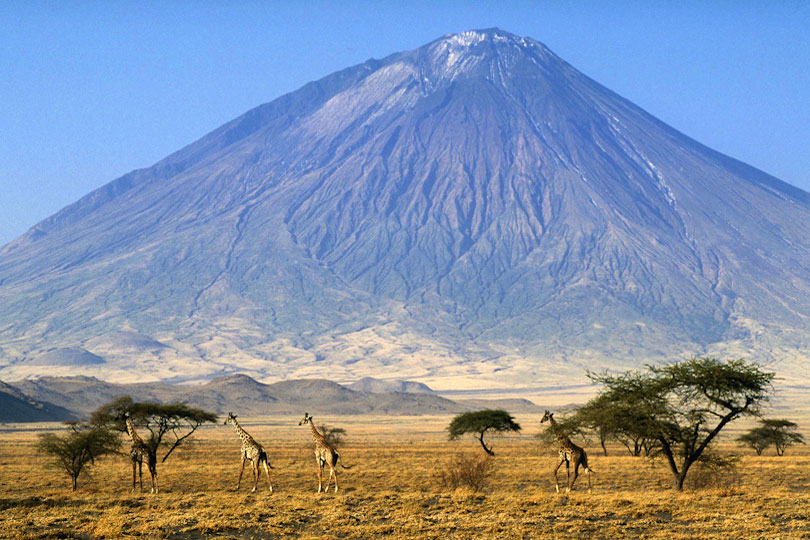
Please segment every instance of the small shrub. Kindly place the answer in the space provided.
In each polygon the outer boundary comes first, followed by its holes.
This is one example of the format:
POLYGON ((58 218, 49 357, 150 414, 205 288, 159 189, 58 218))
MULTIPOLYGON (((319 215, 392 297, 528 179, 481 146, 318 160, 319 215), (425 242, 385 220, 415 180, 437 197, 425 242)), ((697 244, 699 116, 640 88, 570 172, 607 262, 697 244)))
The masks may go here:
POLYGON ((455 454, 437 473, 438 484, 443 488, 447 489, 468 488, 474 491, 479 491, 484 488, 492 472, 493 466, 493 461, 491 457, 468 454, 455 454))
POLYGON ((69 422, 67 431, 63 434, 59 435, 52 433, 40 434, 37 449, 51 459, 50 464, 55 468, 67 474, 71 480, 73 492, 77 490, 78 477, 94 464, 97 458, 117 451, 121 444, 117 433, 105 427, 69 422))
POLYGON ((332 426, 325 424, 321 424, 318 429, 329 444, 335 448, 337 448, 345 443, 346 430, 342 428, 332 426))
POLYGON ((726 455, 720 455, 713 452, 705 451, 692 467, 686 483, 689 488, 694 489, 719 488, 728 488, 739 482, 739 476, 737 467, 740 457, 734 454, 726 455))

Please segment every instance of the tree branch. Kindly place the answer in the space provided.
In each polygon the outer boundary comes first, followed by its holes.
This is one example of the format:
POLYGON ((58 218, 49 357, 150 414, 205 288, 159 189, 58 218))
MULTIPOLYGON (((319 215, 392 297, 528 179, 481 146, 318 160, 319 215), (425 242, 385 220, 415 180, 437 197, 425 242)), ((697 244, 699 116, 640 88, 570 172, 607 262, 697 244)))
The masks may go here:
POLYGON ((192 425, 190 422, 189 427, 190 431, 185 435, 181 437, 177 438, 161 461, 161 462, 165 462, 174 449, 181 445, 183 441, 193 434, 196 430, 202 423, 196 423, 192 425))

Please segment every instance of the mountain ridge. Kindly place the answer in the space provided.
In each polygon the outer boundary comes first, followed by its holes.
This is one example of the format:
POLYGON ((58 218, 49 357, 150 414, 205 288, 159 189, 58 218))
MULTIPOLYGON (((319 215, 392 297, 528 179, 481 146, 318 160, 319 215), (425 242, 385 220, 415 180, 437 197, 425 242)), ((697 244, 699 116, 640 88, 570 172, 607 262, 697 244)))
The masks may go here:
POLYGON ((517 412, 537 412, 541 409, 529 400, 464 400, 456 401, 423 392, 377 392, 357 391, 326 379, 303 379, 264 384, 242 373, 217 377, 203 384, 195 385, 165 384, 161 383, 115 384, 92 377, 45 377, 35 380, 22 380, 7 384, 0 381, 0 400, 6 404, 14 402, 0 422, 56 421, 86 418, 97 408, 118 398, 127 395, 138 401, 165 403, 181 402, 224 415, 227 411, 257 416, 285 414, 298 415, 305 411, 317 414, 357 415, 361 414, 394 415, 453 414, 477 408, 494 408, 506 406, 517 412))
POLYGON ((124 176, 44 221, 0 252, 0 352, 9 359, 0 371, 4 377, 42 374, 30 361, 50 348, 83 348, 107 361, 91 373, 124 379, 146 374, 153 379, 201 381, 230 364, 262 378, 270 373, 354 380, 386 367, 389 376, 434 384, 443 380, 469 385, 581 377, 586 366, 625 367, 695 354, 752 355, 795 376, 810 347, 806 337, 810 315, 810 195, 690 139, 579 72, 536 41, 493 29, 444 36, 422 47, 350 67, 250 111, 150 167, 124 176), (105 335, 129 330, 164 345, 136 356, 105 335))

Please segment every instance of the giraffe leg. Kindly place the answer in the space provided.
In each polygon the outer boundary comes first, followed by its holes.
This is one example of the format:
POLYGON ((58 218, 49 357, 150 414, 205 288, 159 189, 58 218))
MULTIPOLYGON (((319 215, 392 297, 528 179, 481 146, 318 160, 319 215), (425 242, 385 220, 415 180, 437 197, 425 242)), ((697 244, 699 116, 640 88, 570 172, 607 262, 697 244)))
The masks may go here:
POLYGON ((560 493, 559 492, 558 476, 557 474, 560 467, 565 461, 563 458, 557 465, 554 470, 553 473, 554 474, 555 486, 556 492, 560 493))
POLYGON ((156 464, 156 456, 149 454, 147 463, 150 476, 151 488, 150 493, 158 493, 157 479, 156 464))
POLYGON ((152 493, 158 494, 157 493, 159 492, 158 483, 158 478, 155 466, 153 465, 150 469, 150 471, 152 479, 152 493))
POLYGON ((592 493, 591 482, 591 472, 590 468, 586 468, 587 477, 588 483, 588 493, 592 493))
POLYGON ((132 461, 132 485, 131 492, 134 492, 136 488, 136 476, 137 462, 134 458, 132 461))
POLYGON ((263 461, 264 470, 266 474, 268 481, 270 494, 271 493, 273 492, 273 488, 272 483, 269 472, 269 467, 267 461, 263 461))
POLYGON ((573 469, 573 474, 574 475, 569 478, 569 483, 566 491, 569 492, 573 489, 574 482, 575 482, 578 476, 578 470, 580 465, 580 461, 575 461, 573 469))
POLYGON ((318 463, 318 478, 319 484, 317 493, 321 493, 322 491, 322 476, 325 463, 324 462, 319 460, 318 463))
POLYGON ((254 486, 250 493, 252 493, 256 491, 258 486, 259 476, 260 476, 259 471, 259 466, 257 461, 251 461, 253 475, 254 479, 254 486))
POLYGON ((571 479, 570 466, 570 461, 566 459, 565 461, 567 476, 567 484, 566 493, 571 491, 570 490, 570 486, 571 482, 570 477, 571 479))
POLYGON ((240 488, 242 475, 243 475, 244 468, 245 462, 245 457, 243 453, 241 460, 240 469, 240 470, 238 478, 237 485, 235 489, 237 492, 240 488))
POLYGON ((144 490, 143 486, 142 473, 142 459, 141 459, 139 460, 138 461, 138 469, 139 479, 140 489, 142 493, 144 490))
POLYGON ((336 473, 334 467, 330 465, 330 473, 327 482, 325 492, 328 492, 330 483, 334 477, 335 491, 336 493, 338 490, 336 475, 336 473))

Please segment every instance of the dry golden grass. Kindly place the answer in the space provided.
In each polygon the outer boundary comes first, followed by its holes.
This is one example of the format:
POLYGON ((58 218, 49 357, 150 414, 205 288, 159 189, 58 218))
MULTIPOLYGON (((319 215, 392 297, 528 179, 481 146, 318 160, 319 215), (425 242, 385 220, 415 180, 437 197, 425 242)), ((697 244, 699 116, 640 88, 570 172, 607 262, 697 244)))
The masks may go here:
MULTIPOLYGON (((493 439, 496 456, 489 484, 481 491, 443 491, 436 476, 456 451, 481 453, 476 440, 447 441, 443 431, 450 418, 375 418, 316 418, 316 422, 345 427, 349 437, 340 454, 352 470, 340 470, 340 493, 318 494, 308 429, 297 425, 298 418, 268 419, 254 426, 245 419, 245 428, 266 446, 275 469, 272 473, 276 493, 270 494, 263 479, 256 494, 249 494, 251 483, 249 472, 240 492, 233 492, 238 472, 239 440, 229 427, 218 426, 204 430, 192 445, 159 467, 161 494, 129 493, 130 471, 126 456, 114 456, 101 461, 73 494, 66 476, 46 468, 34 451, 36 438, 33 432, 0 432, 0 538, 360 538, 589 538, 747 538, 787 539, 810 538, 810 451, 805 447, 792 448, 785 457, 743 455, 736 476, 717 480, 714 487, 677 493, 670 489, 670 476, 664 464, 627 456, 614 447, 611 457, 602 457, 594 446, 587 447, 593 469, 593 494, 586 493, 584 476, 571 494, 555 494, 551 472, 557 460, 555 450, 541 447, 530 435, 540 429, 534 418, 521 419, 527 436, 493 439)), ((731 444, 723 449, 740 451, 731 444)))

